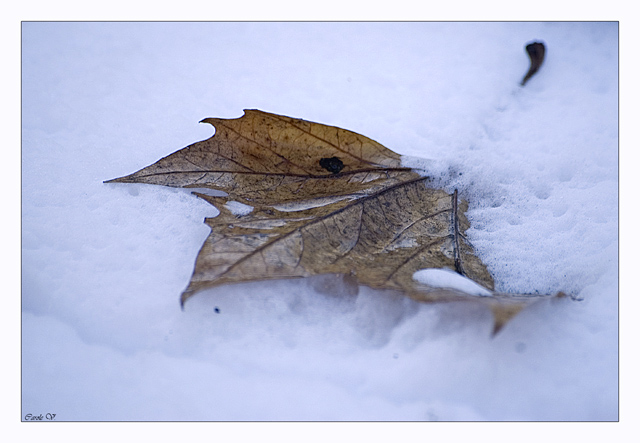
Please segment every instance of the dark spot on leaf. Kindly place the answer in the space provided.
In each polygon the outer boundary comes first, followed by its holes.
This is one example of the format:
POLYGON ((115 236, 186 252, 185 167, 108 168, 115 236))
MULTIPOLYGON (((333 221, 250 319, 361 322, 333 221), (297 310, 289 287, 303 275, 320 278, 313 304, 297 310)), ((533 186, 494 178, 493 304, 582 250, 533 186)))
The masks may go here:
POLYGON ((343 162, 337 157, 333 157, 329 158, 324 158, 320 159, 319 163, 321 167, 334 174, 339 173, 344 167, 343 162))

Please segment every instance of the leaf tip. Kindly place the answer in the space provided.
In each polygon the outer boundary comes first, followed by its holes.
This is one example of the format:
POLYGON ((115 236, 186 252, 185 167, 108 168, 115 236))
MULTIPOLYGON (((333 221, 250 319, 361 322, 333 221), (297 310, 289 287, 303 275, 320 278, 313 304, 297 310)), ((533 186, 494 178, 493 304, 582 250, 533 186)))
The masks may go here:
POLYGON ((114 183, 127 183, 132 181, 126 179, 131 176, 123 176, 125 177, 121 177, 103 181, 103 184, 114 183))
POLYGON ((184 307, 186 300, 190 297, 191 293, 186 291, 182 293, 180 299, 180 306, 182 311, 184 311, 184 307))
POLYGON ((491 336, 494 337, 499 333, 508 322, 524 308, 523 304, 517 303, 519 304, 511 304, 507 305, 503 304, 496 304, 491 307, 494 319, 494 323, 492 332, 491 336))
POLYGON ((198 122, 201 123, 205 123, 210 124, 215 127, 215 123, 214 125, 215 119, 211 118, 205 118, 198 122))
POLYGON ((500 331, 504 326, 506 323, 506 321, 498 321, 498 320, 494 318, 494 323, 491 335, 491 338, 494 338, 500 331))

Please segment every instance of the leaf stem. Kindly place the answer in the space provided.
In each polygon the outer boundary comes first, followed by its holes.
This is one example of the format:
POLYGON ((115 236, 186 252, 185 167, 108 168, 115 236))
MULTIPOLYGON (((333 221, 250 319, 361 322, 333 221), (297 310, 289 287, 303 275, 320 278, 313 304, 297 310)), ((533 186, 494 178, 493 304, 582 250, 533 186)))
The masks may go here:
POLYGON ((455 188, 452 198, 452 215, 453 237, 453 243, 454 263, 456 272, 464 276, 466 276, 462 266, 460 255, 459 240, 459 229, 457 209, 458 207, 458 192, 455 188))

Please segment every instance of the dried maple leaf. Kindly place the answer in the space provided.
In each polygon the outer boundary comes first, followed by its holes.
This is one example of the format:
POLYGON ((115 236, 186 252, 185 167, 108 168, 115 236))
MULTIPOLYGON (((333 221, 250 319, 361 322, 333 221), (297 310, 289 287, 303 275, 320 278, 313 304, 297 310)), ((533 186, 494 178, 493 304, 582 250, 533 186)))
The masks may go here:
POLYGON ((212 230, 199 253, 191 280, 181 297, 181 304, 200 290, 230 283, 331 274, 345 276, 349 280, 375 288, 398 290, 417 300, 426 302, 461 301, 487 304, 495 315, 494 333, 525 306, 546 296, 495 293, 493 279, 464 236, 469 224, 464 214, 466 202, 458 201, 457 191, 452 194, 425 186, 429 179, 402 165, 399 155, 367 137, 339 128, 254 110, 246 110, 243 117, 235 119, 204 119, 217 129, 213 137, 186 147, 137 172, 108 182, 153 184, 177 187, 208 188, 227 193, 224 197, 194 193, 220 209, 220 215, 205 220, 212 230), (462 290, 449 276, 444 284, 426 284, 413 278, 416 272, 424 269, 448 270, 481 286, 477 291, 462 290), (234 201, 252 206, 252 211, 232 212, 229 204, 234 201))

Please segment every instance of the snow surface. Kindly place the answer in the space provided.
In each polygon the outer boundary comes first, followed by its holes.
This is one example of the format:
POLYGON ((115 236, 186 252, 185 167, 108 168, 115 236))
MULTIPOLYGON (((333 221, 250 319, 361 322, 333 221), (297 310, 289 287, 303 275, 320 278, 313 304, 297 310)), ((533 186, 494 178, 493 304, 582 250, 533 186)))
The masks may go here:
POLYGON ((58 420, 618 420, 618 24, 605 23, 94 23, 23 23, 22 38, 22 415, 55 413, 58 420), (211 126, 196 123, 206 117, 238 118, 247 107, 343 127, 364 134, 426 168, 435 185, 457 190, 469 202, 470 240, 491 271, 499 291, 553 293, 560 290, 575 296, 540 303, 519 314, 493 339, 490 312, 465 305, 428 305, 362 287, 357 296, 335 283, 330 294, 316 290, 318 280, 278 281, 230 286, 200 293, 179 310, 179 294, 187 285, 198 250, 209 233, 202 220, 218 211, 185 190, 140 185, 102 184, 104 180, 129 174, 187 145, 212 136, 211 126), (523 89, 519 83, 529 66, 523 45, 536 39, 548 45, 545 64, 523 89))

